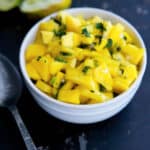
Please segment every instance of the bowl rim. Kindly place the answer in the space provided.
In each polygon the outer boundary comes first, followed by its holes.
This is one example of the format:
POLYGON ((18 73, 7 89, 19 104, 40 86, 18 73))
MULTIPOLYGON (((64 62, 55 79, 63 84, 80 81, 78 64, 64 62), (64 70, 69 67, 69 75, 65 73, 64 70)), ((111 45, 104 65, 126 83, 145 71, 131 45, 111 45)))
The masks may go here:
POLYGON ((132 91, 136 86, 137 82, 139 82, 141 81, 143 76, 146 69, 147 61, 147 56, 146 47, 143 40, 141 36, 134 26, 125 19, 122 17, 113 12, 106 10, 97 8, 87 7, 76 7, 78 8, 73 8, 62 10, 65 11, 66 11, 70 13, 77 11, 97 11, 100 15, 100 13, 107 14, 113 17, 113 18, 117 18, 117 19, 122 21, 123 22, 134 32, 138 39, 141 46, 144 50, 144 54, 141 66, 137 79, 132 84, 129 88, 128 90, 113 98, 108 101, 102 103, 78 105, 62 102, 54 98, 49 96, 43 92, 41 91, 34 85, 29 77, 25 68, 25 61, 24 57, 26 41, 27 40, 29 35, 34 31, 39 24, 40 23, 47 20, 52 17, 56 15, 59 11, 43 18, 33 25, 30 29, 26 34, 21 44, 19 54, 19 61, 20 69, 22 73, 24 79, 31 89, 29 90, 33 90, 36 93, 42 97, 43 97, 43 101, 47 100, 46 101, 55 103, 56 105, 60 105, 64 107, 81 109, 85 109, 99 107, 104 107, 115 103, 119 100, 120 101, 132 91))

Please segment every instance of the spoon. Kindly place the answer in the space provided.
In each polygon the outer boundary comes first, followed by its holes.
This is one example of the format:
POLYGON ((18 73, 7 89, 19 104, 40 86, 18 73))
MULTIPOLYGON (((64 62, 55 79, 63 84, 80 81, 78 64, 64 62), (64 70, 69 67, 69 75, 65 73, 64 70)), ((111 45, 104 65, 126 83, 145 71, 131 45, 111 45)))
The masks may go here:
POLYGON ((15 119, 22 136, 26 146, 28 150, 37 150, 29 133, 23 122, 23 121, 18 111, 16 106, 17 102, 21 95, 22 91, 22 81, 18 71, 16 69, 14 65, 4 56, 0 54, 0 106, 7 108, 12 114, 14 118, 15 119))

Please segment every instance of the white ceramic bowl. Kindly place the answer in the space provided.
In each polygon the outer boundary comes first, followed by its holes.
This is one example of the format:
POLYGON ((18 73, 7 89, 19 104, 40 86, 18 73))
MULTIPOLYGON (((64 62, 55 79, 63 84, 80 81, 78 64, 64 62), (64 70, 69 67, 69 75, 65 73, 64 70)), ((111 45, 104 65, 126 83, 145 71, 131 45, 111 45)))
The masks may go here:
POLYGON ((26 49, 29 44, 34 40, 39 24, 40 23, 49 20, 51 16, 52 17, 56 15, 57 14, 53 14, 43 19, 33 26, 29 32, 28 32, 23 41, 20 50, 20 58, 19 56, 20 66, 21 70, 27 87, 34 98, 39 105, 47 112, 55 117, 68 122, 75 123, 83 124, 99 122, 109 118, 113 116, 119 112, 124 108, 127 106, 127 105, 131 100, 135 94, 140 85, 145 71, 147 59, 146 49, 143 41, 141 37, 134 27, 127 21, 121 17, 111 12, 99 9, 91 8, 71 8, 73 9, 64 10, 67 12, 73 15, 75 15, 82 14, 85 18, 88 17, 97 15, 107 20, 109 20, 113 23, 118 23, 118 22, 122 23, 125 27, 127 31, 135 37, 135 40, 139 46, 145 49, 144 53, 144 57, 142 62, 138 78, 137 79, 127 91, 107 102, 102 103, 98 104, 84 105, 76 105, 64 103, 56 100, 55 99, 48 96, 35 87, 33 83, 31 81, 26 71, 25 64, 25 60, 24 58, 26 49))

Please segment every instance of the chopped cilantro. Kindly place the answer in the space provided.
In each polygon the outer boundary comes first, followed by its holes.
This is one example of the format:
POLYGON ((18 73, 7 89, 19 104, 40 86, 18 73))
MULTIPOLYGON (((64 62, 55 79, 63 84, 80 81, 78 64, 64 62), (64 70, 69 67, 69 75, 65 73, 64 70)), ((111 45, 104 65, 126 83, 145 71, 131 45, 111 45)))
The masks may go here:
POLYGON ((61 55, 66 56, 71 56, 72 54, 68 52, 60 52, 61 55))
POLYGON ((118 46, 117 49, 118 53, 121 49, 121 47, 118 46))
POLYGON ((65 31, 61 29, 57 31, 55 29, 54 32, 55 36, 61 37, 62 36, 66 34, 66 31, 65 31))
POLYGON ((124 34, 123 39, 126 40, 127 40, 127 38, 124 34))
POLYGON ((82 31, 82 35, 83 33, 86 37, 90 37, 90 33, 88 32, 87 28, 83 28, 82 31))
POLYGON ((53 21, 59 25, 62 25, 61 21, 57 18, 55 17, 50 19, 54 20, 53 21))
POLYGON ((91 67, 89 66, 85 66, 82 70, 82 72, 86 74, 91 67))
POLYGON ((53 76, 50 81, 50 84, 53 85, 55 83, 56 79, 56 78, 57 77, 53 76))
POLYGON ((124 73, 124 69, 120 68, 121 74, 123 74, 124 73))
POLYGON ((90 92, 94 93, 94 90, 90 90, 90 92))
POLYGON ((99 40, 99 44, 100 44, 102 39, 102 35, 96 35, 95 38, 99 40))
POLYGON ((90 44, 86 44, 82 43, 77 47, 85 49, 90 49, 91 51, 95 51, 96 49, 95 48, 95 44, 94 43, 90 44))
POLYGON ((105 48, 111 48, 113 44, 113 40, 112 39, 108 39, 107 41, 107 45, 106 43, 105 48))
POLYGON ((41 61, 39 60, 43 57, 39 56, 38 56, 36 60, 39 61, 41 61))
POLYGON ((59 62, 66 63, 67 63, 67 61, 60 57, 55 57, 55 60, 59 62))
POLYGON ((111 56, 113 55, 113 51, 114 50, 110 49, 109 52, 111 56))
POLYGON ((95 27, 97 28, 95 29, 98 29, 102 32, 106 30, 106 29, 103 24, 104 23, 96 23, 95 27))
POLYGON ((99 84, 99 88, 100 92, 106 92, 106 88, 101 84, 99 84))
POLYGON ((86 44, 82 43, 77 47, 81 48, 85 49, 83 48, 88 48, 89 46, 89 44, 86 44))

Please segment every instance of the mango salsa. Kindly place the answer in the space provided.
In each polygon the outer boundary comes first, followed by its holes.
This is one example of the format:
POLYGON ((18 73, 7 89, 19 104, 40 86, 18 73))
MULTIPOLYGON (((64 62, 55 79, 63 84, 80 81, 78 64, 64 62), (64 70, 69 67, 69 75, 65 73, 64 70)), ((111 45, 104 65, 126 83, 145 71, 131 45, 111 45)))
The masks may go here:
POLYGON ((37 88, 39 89, 48 95, 55 98, 56 100, 77 105, 82 104, 89 104, 100 103, 111 100, 114 97, 129 89, 129 88, 137 78, 140 64, 143 58, 144 50, 136 45, 132 36, 128 33, 123 25, 119 23, 113 24, 108 20, 105 20, 97 16, 90 17, 85 19, 81 16, 73 16, 64 12, 60 12, 60 13, 46 22, 42 22, 39 26, 35 40, 27 47, 25 56, 27 73, 37 88))

